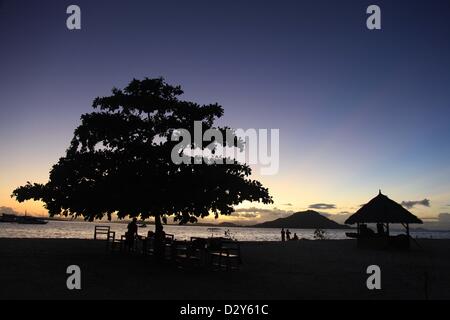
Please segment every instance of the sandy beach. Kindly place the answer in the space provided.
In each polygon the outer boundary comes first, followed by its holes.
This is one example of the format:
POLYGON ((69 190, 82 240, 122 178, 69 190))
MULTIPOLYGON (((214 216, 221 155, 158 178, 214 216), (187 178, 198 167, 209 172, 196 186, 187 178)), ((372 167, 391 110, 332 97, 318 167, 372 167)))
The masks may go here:
POLYGON ((450 257, 449 252, 450 240, 420 240, 421 248, 415 247, 409 252, 370 251, 357 249, 354 241, 302 241, 290 243, 242 243, 242 251, 244 262, 240 271, 224 272, 181 269, 175 265, 159 265, 147 257, 107 252, 103 242, 86 240, 0 239, 0 299, 126 299, 130 298, 141 299, 427 299, 450 299, 450 257), (382 273, 382 291, 369 291, 366 286, 366 267, 372 264, 380 265, 382 273), (66 267, 74 264, 80 266, 82 271, 82 291, 69 291, 66 287, 66 267))

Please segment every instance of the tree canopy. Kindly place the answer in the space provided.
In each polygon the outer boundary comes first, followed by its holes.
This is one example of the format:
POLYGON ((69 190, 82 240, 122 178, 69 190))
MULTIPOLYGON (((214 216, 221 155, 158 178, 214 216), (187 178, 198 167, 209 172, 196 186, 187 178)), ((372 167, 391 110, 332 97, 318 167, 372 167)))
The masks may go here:
MULTIPOLYGON (((20 202, 28 200, 42 200, 51 217, 57 215, 80 217, 92 221, 107 216, 109 220, 115 213, 119 218, 134 217, 145 219, 153 216, 157 222, 171 216, 180 223, 196 222, 198 217, 229 215, 234 211, 233 206, 245 201, 257 201, 267 204, 273 202, 268 190, 258 181, 250 179, 251 169, 248 165, 234 161, 227 161, 223 164, 211 163, 173 163, 171 154, 178 142, 168 138, 178 129, 183 128, 194 135, 194 121, 201 121, 203 131, 214 128, 214 122, 224 114, 223 107, 217 104, 202 105, 180 99, 183 92, 180 87, 167 84, 162 78, 134 80, 122 90, 114 88, 111 96, 96 98, 93 103, 94 112, 81 115, 81 125, 74 131, 74 136, 66 153, 50 171, 49 181, 45 184, 29 183, 14 190, 12 195, 20 202)), ((210 143, 192 143, 191 147, 204 150, 210 143)), ((232 141, 232 147, 239 147, 239 138, 232 141)), ((216 128, 223 131, 228 128, 216 128)))

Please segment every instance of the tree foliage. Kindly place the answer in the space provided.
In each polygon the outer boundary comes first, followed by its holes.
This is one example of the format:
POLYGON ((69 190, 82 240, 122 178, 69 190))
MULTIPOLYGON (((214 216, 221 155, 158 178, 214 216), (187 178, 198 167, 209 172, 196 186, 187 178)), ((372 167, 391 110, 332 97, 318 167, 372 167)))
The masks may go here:
MULTIPOLYGON (((81 124, 75 131, 74 136, 66 153, 51 170, 49 180, 47 184, 29 183, 14 190, 12 195, 20 202, 33 199, 43 201, 50 215, 81 216, 91 221, 115 214, 120 218, 137 217, 144 219, 151 217, 165 221, 170 216, 180 223, 196 222, 199 217, 205 217, 212 213, 216 216, 232 214, 234 206, 244 201, 273 202, 267 190, 260 182, 250 179, 251 169, 248 165, 236 162, 228 164, 175 164, 171 159, 171 153, 177 142, 169 139, 174 130, 184 128, 194 135, 194 121, 202 121, 203 130, 213 128, 215 121, 223 115, 223 108, 217 104, 202 105, 180 99, 183 92, 180 87, 167 84, 162 78, 134 80, 123 90, 113 89, 111 96, 96 98, 93 103, 94 112, 82 115, 81 124)), ((192 142, 192 148, 208 148, 203 141, 200 146, 192 142)), ((239 147, 240 139, 233 139, 232 147, 239 147)))

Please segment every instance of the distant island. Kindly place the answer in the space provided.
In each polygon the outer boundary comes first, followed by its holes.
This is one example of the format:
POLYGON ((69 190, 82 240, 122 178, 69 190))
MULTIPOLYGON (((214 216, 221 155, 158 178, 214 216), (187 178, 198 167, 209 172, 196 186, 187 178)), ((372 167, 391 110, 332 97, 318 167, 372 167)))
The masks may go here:
POLYGON ((242 226, 234 223, 228 222, 224 222, 220 223, 198 223, 192 224, 192 226, 196 226, 211 227, 218 227, 216 228, 225 227, 232 227, 230 228, 237 227, 244 227, 242 226))
POLYGON ((304 229, 351 229, 351 227, 344 225, 339 224, 336 222, 329 219, 317 212, 312 210, 306 210, 308 211, 298 212, 293 214, 285 218, 280 218, 275 220, 262 223, 254 225, 253 227, 262 228, 281 228, 304 229))

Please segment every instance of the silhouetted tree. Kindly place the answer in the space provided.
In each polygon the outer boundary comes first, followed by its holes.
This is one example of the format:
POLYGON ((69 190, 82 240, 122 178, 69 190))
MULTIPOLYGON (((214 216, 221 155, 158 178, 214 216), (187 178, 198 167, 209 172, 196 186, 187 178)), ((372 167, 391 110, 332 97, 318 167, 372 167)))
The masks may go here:
MULTIPOLYGON (((123 90, 113 89, 110 97, 96 98, 92 104, 96 111, 81 116, 82 123, 75 131, 73 139, 66 153, 51 170, 49 180, 46 184, 29 183, 14 190, 12 195, 20 202, 31 199, 43 201, 50 215, 81 216, 90 221, 115 214, 121 219, 126 217, 155 218, 155 232, 160 235, 169 215, 181 224, 196 222, 198 217, 205 217, 212 213, 216 216, 232 214, 234 206, 244 201, 273 202, 267 190, 257 181, 249 179, 251 172, 250 166, 236 162, 229 164, 175 164, 171 159, 171 152, 178 142, 169 139, 175 129, 184 128, 194 135, 194 121, 202 121, 203 131, 213 127, 214 121, 223 115, 223 108, 217 104, 206 105, 180 100, 181 87, 168 85, 163 79, 147 79, 134 80, 123 90)), ((193 141, 191 147, 205 149, 210 142, 198 145, 193 141)), ((229 146, 240 147, 240 140, 235 137, 229 146)), ((223 131, 227 128, 218 128, 223 131)))
POLYGON ((319 240, 325 240, 327 236, 325 231, 322 229, 319 228, 314 231, 314 239, 319 240))

